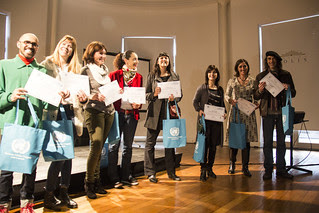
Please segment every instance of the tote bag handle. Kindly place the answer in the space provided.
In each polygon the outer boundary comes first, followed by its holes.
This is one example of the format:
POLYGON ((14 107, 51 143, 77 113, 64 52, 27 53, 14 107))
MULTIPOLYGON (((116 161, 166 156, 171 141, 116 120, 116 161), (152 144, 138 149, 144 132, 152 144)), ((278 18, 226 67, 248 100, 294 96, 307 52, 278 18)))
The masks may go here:
MULTIPOLYGON (((169 101, 167 101, 167 119, 169 120, 170 119, 169 108, 169 101)), ((180 118, 180 116, 176 101, 177 100, 174 100, 175 104, 178 117, 180 118)))
POLYGON ((290 105, 293 104, 290 102, 292 102, 291 98, 292 100, 291 94, 291 90, 289 85, 288 88, 286 92, 286 104, 287 106, 289 101, 290 105))
MULTIPOLYGON (((32 116, 33 120, 35 124, 35 128, 38 128, 39 122, 39 120, 36 114, 33 106, 31 102, 27 96, 26 99, 27 103, 28 101, 28 106, 32 116)), ((19 110, 19 98, 17 101, 16 112, 16 116, 14 124, 18 124, 19 112, 18 114, 19 110)))

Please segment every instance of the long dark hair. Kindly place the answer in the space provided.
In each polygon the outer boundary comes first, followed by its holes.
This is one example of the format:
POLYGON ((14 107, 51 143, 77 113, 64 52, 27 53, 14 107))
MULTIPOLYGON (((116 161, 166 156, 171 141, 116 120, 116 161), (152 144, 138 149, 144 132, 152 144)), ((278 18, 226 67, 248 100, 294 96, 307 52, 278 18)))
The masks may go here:
POLYGON ((160 57, 165 56, 169 58, 169 63, 167 67, 166 66, 166 70, 170 75, 171 73, 171 61, 169 55, 165 52, 161 52, 156 59, 154 66, 154 69, 152 73, 155 77, 155 75, 160 76, 161 73, 160 68, 158 64, 158 61, 160 57))
POLYGON ((248 76, 250 69, 250 67, 247 61, 248 60, 242 59, 238 59, 234 67, 235 72, 235 76, 238 77, 239 77, 239 74, 238 67, 241 63, 245 63, 247 66, 248 67, 247 74, 248 76))
POLYGON ((218 68, 214 65, 209 65, 205 73, 205 84, 208 85, 208 81, 209 81, 208 77, 208 73, 213 72, 213 73, 217 73, 217 77, 215 81, 215 85, 218 86, 219 86, 220 74, 218 68))
POLYGON ((128 50, 123 53, 120 53, 116 55, 115 59, 113 61, 113 65, 116 70, 118 70, 122 69, 122 68, 125 63, 124 58, 129 59, 133 53, 136 53, 132 50, 128 50))

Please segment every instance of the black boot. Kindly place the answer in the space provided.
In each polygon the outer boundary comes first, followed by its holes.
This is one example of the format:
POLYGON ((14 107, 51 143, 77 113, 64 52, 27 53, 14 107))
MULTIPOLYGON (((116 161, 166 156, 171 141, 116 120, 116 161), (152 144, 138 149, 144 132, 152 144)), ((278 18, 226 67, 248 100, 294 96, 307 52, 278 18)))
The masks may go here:
POLYGON ((68 188, 63 186, 61 186, 60 189, 59 197, 63 205, 65 205, 69 208, 78 208, 78 206, 76 202, 69 197, 68 192, 68 188))
POLYGON ((245 176, 249 177, 253 176, 252 175, 249 170, 248 167, 248 165, 244 165, 246 166, 243 166, 242 171, 245 176))
POLYGON ((206 169, 205 168, 201 168, 200 181, 206 182, 205 181, 207 180, 206 173, 206 169))
POLYGON ((44 207, 51 210, 57 211, 61 211, 61 201, 56 198, 53 191, 52 192, 46 191, 45 190, 44 201, 44 207))
POLYGON ((99 194, 107 194, 107 191, 105 191, 100 181, 101 180, 96 180, 95 183, 95 192, 99 194))
POLYGON ((230 161, 230 163, 228 173, 230 174, 234 174, 235 172, 235 162, 230 161))
POLYGON ((85 191, 86 193, 88 198, 92 199, 96 199, 97 197, 97 195, 95 193, 95 187, 94 183, 92 183, 86 182, 84 188, 85 186, 85 191))
POLYGON ((207 169, 207 176, 213 178, 217 178, 216 174, 213 172, 212 168, 208 168, 210 169, 207 169))

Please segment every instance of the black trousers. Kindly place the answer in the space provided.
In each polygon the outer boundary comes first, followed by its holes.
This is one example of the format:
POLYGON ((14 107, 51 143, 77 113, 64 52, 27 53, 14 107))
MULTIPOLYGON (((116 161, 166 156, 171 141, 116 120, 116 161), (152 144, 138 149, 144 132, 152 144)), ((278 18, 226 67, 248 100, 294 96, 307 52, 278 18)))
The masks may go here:
MULTIPOLYGON (((248 168, 250 153, 250 143, 246 143, 246 148, 241 151, 242 153, 242 168, 248 168)), ((230 148, 229 154, 230 156, 230 161, 234 163, 236 162, 236 158, 238 151, 238 149, 230 148)))
MULTIPOLYGON (((155 166, 155 158, 154 154, 155 150, 156 140, 161 130, 160 126, 158 125, 159 126, 157 130, 155 130, 147 128, 147 137, 145 145, 144 166, 144 171, 145 175, 149 176, 150 175, 155 175, 156 171, 155 166)), ((165 148, 165 161, 166 169, 168 174, 175 174, 175 160, 176 162, 175 155, 175 149, 173 148, 165 148)))
POLYGON ((205 122, 206 126, 206 135, 205 146, 204 163, 201 163, 201 169, 205 168, 210 169, 212 168, 214 163, 216 152, 216 146, 220 144, 221 140, 221 131, 222 125, 221 127, 220 123, 213 121, 207 121, 205 122))

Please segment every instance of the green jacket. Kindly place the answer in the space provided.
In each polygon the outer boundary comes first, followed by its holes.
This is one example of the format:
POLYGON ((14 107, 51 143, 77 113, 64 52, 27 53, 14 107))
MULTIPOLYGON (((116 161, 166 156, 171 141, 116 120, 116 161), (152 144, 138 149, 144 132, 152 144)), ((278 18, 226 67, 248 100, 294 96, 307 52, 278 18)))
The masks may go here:
MULTIPOLYGON (((34 60, 31 64, 27 65, 17 55, 14 59, 2 60, 0 62, 0 128, 3 129, 5 123, 14 123, 15 119, 16 106, 16 102, 12 102, 10 101, 12 93, 16 88, 24 88, 27 81, 33 70, 36 69, 42 72, 46 73, 46 69, 40 65, 34 60)), ((18 124, 30 126, 35 126, 29 109, 26 100, 20 100, 19 109, 19 117, 18 124)), ((38 117, 40 120, 42 117, 43 109, 47 108, 48 104, 40 100, 30 96, 29 98, 32 103, 38 117)))

